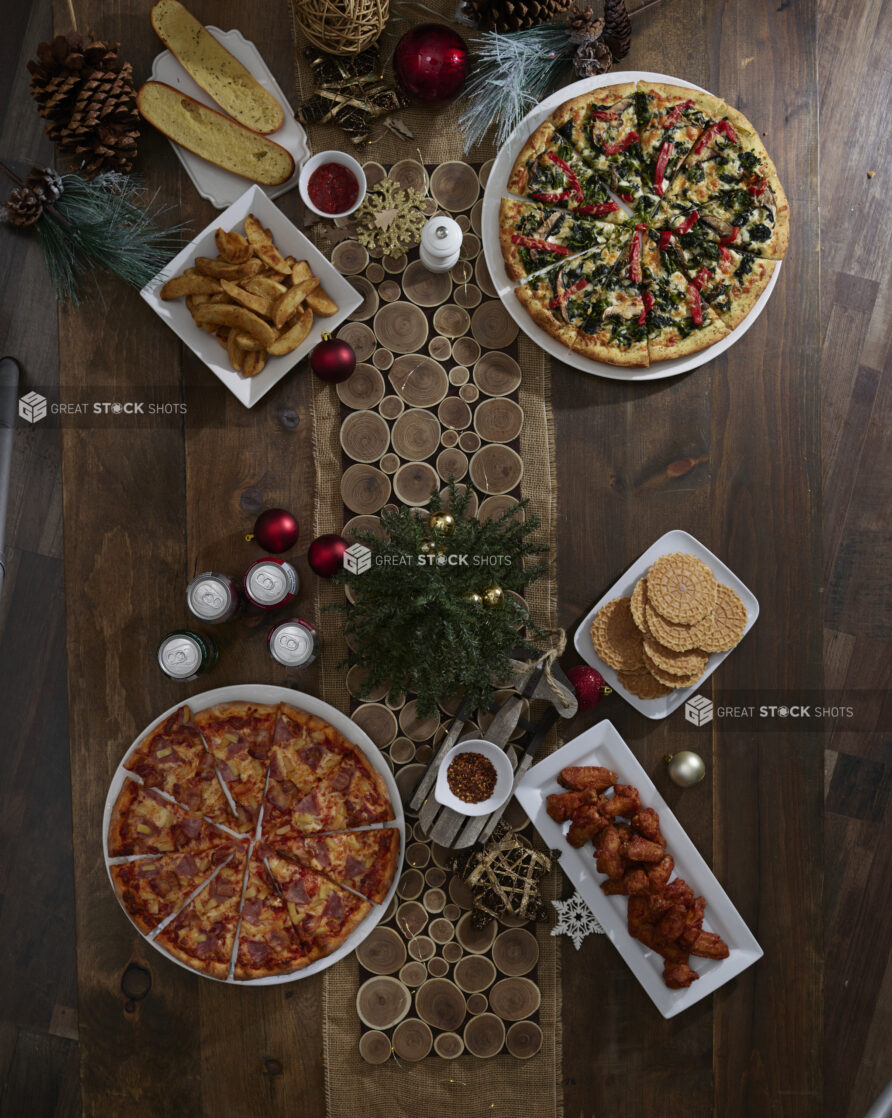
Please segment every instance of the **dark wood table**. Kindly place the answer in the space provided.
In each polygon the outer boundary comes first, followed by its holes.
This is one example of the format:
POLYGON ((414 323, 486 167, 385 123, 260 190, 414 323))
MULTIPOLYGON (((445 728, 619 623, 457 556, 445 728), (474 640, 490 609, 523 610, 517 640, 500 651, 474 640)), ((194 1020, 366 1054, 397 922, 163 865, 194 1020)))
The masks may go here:
MULTIPOLYGON (((314 501, 309 389, 306 375, 290 375, 250 412, 235 401, 132 291, 109 285, 106 303, 60 314, 59 377, 63 399, 106 387, 111 400, 153 385, 190 404, 186 421, 150 427, 64 425, 62 432, 64 551, 78 979, 78 1030, 83 1110, 90 1115, 323 1115, 320 978, 251 993, 207 983, 160 959, 123 920, 100 857, 100 824, 107 785, 124 747, 147 721, 185 693, 152 668, 156 637, 183 622, 182 588, 195 569, 240 569, 247 561, 243 535, 261 508, 279 504, 294 510, 309 536, 314 501)), ((691 375, 641 386, 603 381, 556 365, 552 378, 560 506, 557 550, 561 623, 570 625, 656 536, 683 527, 718 552, 761 599, 760 623, 703 689, 812 693, 822 686, 822 574, 818 157, 815 4, 809 0, 667 0, 636 19, 628 66, 679 75, 721 94, 761 127, 790 199, 791 247, 770 305, 742 342, 691 375)), ((564 1095, 567 1118, 634 1111, 646 1118, 684 1115, 734 1117, 846 1115, 855 1074, 834 1055, 825 1111, 822 1072, 824 744, 816 734, 693 729, 678 716, 653 724, 615 697, 594 715, 577 717, 571 735, 605 714, 635 750, 764 948, 762 961, 677 1020, 663 1021, 606 939, 586 943, 584 957, 564 943, 564 1095), (709 781, 686 793, 667 783, 661 758, 685 746, 699 750, 709 762, 709 781)), ((286 93, 295 92, 288 1, 192 0, 197 17, 224 27, 237 26, 258 45, 286 93)), ((147 22, 151 0, 83 0, 76 4, 79 26, 121 41, 142 80, 158 47, 147 22)), ((140 162, 149 184, 198 230, 213 218, 160 137, 146 128, 140 162)), ((232 643, 212 678, 212 684, 273 680, 262 639, 232 643)), ((868 1027, 840 1000, 831 1029, 851 1061, 868 1027)), ((861 273, 857 294, 841 283, 835 303, 871 315, 879 277, 861 273)), ((840 469, 830 480, 843 518, 855 474, 840 469)), ((859 404, 869 413, 879 389, 867 358, 859 404)), ((36 39, 21 17, 15 31, 25 59, 36 39)), ((56 29, 69 26, 67 4, 54 0, 56 29)), ((865 989, 858 1004, 871 1020, 877 995, 865 989)), ((828 904, 828 921, 839 937, 840 910, 828 904)), ((838 415, 850 398, 835 382, 838 415)), ((866 1102, 879 1072, 859 1084, 866 1102)), ((860 972, 878 988, 883 969, 860 972)), ((31 341, 55 355, 34 326, 31 341)), ((294 193, 279 203, 292 216, 294 193)))

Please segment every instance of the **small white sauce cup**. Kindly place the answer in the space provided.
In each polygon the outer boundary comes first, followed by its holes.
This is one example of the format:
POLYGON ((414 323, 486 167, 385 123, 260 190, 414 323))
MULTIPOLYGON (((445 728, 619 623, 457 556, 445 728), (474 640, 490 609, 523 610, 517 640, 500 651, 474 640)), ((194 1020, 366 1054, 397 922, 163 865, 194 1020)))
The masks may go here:
POLYGON ((513 785, 514 774, 510 759, 502 748, 489 741, 478 739, 471 739, 458 744, 447 753, 440 766, 434 792, 435 799, 441 804, 467 816, 479 816, 489 814, 504 804, 510 796, 513 785), (449 787, 447 774, 449 766, 459 753, 479 753, 491 761, 496 770, 497 778, 492 795, 487 799, 478 803, 470 803, 461 799, 453 794, 449 787))
POLYGON ((333 219, 348 216, 361 204, 366 194, 367 182, 363 169, 357 160, 348 154, 340 151, 332 150, 322 152, 309 158, 303 165, 300 172, 298 185, 300 195, 304 203, 312 212, 325 219, 333 219), (327 213, 317 208, 310 199, 308 191, 309 179, 318 168, 329 163, 339 164, 349 169, 356 179, 359 189, 355 203, 349 209, 336 213, 327 213))

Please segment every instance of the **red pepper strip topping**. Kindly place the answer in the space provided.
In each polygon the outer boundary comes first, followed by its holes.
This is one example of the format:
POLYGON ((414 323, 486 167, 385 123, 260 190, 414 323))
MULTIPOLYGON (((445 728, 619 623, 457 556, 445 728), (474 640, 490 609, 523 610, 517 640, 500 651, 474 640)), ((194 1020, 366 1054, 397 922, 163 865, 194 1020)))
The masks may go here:
POLYGON ((587 281, 582 278, 569 287, 565 289, 563 293, 552 298, 549 302, 549 308, 556 309, 573 296, 584 289, 587 281))
POLYGON ((691 294, 691 310, 693 323, 697 326, 701 326, 703 322, 702 307, 699 291, 695 285, 690 285, 689 290, 691 294))
POLYGON ((634 203, 635 199, 634 195, 630 193, 619 193, 619 197, 628 204, 634 203))
POLYGON ((697 210, 693 210, 675 230, 676 235, 683 235, 687 233, 699 219, 699 213, 697 210))
POLYGON ((724 265, 728 265, 732 264, 732 260, 730 251, 722 245, 720 245, 721 260, 724 265))
POLYGON ((532 193, 531 197, 539 201, 550 203, 554 203, 568 199, 570 194, 566 189, 562 191, 546 192, 536 192, 532 193))
POLYGON ((750 184, 747 189, 750 194, 755 197, 762 193, 767 184, 767 178, 764 177, 759 179, 754 183, 750 184))
POLYGON ((595 205, 582 205, 577 208, 578 214, 588 216, 592 215, 596 216, 612 212, 619 210, 619 205, 615 202, 612 201, 595 205))
POLYGON ((639 316, 637 323, 639 325, 645 325, 647 317, 654 304, 654 297, 647 289, 643 294, 643 298, 644 308, 639 316))
POLYGON ((733 243, 736 241, 739 235, 739 227, 734 226, 731 234, 719 240, 719 245, 725 245, 733 243))
POLYGON ((733 127, 728 120, 721 120, 710 125, 704 130, 694 149, 694 154, 699 154, 705 146, 709 144, 718 132, 723 132, 731 143, 739 144, 739 140, 733 127))
POLYGON ((570 249, 563 245, 538 238, 531 237, 519 234, 512 234, 511 239, 512 243, 524 247, 538 251, 542 251, 562 255, 569 255, 570 249))
POLYGON ((692 100, 688 100, 676 105, 664 118, 663 123, 663 127, 667 129, 673 127, 677 124, 684 109, 694 106, 695 102, 692 100))
POLYGON ((625 150, 639 140, 639 134, 633 129, 621 140, 616 143, 604 145, 604 150, 605 154, 617 154, 625 150))
POLYGON ((576 175, 567 163, 553 152, 549 151, 547 154, 548 158, 565 174, 569 181, 571 191, 576 194, 580 202, 584 201, 584 194, 582 188, 576 175))
POLYGON ((594 119, 603 120, 617 120, 621 119, 620 114, 612 112, 606 110, 592 109, 590 114, 594 119))
POLYGON ((704 266, 698 272, 691 283, 693 287, 700 291, 710 277, 711 274, 708 268, 704 266))
POLYGON ((666 141, 662 144, 658 156, 655 171, 655 191, 658 195, 662 196, 664 192, 664 182, 666 170, 668 162, 675 150, 675 144, 671 141, 666 141))
POLYGON ((723 119, 717 123, 718 130, 724 132, 729 141, 736 144, 739 144, 739 140, 733 127, 728 120, 723 119))
POLYGON ((631 281, 638 284, 642 281, 641 258, 641 238, 636 226, 636 231, 631 243, 629 263, 629 276, 631 281))
POLYGON ((659 241, 658 248, 661 252, 668 249, 672 236, 672 231, 668 229, 661 231, 659 241))

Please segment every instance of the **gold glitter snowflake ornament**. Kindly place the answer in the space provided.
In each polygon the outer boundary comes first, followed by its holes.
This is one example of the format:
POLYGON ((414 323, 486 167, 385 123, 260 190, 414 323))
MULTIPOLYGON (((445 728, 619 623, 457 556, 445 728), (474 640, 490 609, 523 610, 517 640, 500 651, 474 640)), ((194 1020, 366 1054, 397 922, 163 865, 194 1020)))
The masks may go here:
POLYGON ((390 178, 384 178, 369 188, 365 198, 352 216, 356 226, 355 238, 368 249, 375 249, 390 256, 399 256, 418 243, 427 218, 422 208, 425 200, 424 195, 413 188, 404 188, 390 178))

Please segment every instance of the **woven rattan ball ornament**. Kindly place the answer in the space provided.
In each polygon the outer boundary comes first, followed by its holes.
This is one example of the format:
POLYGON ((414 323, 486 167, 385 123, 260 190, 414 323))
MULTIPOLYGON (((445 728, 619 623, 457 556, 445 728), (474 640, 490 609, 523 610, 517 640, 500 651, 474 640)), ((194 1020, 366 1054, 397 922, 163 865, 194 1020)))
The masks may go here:
POLYGON ((358 54, 375 43, 382 33, 389 14, 389 0, 293 0, 293 10, 298 27, 314 45, 336 56, 352 56, 358 54))

